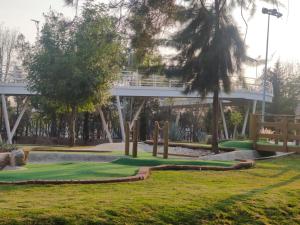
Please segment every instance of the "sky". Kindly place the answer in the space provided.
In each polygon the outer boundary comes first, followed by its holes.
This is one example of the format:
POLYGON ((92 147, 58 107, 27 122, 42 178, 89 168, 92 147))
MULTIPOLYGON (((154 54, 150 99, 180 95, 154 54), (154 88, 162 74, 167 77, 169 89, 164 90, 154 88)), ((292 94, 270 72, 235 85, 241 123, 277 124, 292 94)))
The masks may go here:
MULTIPOLYGON (((285 6, 279 8, 280 12, 284 14, 282 18, 271 17, 269 50, 270 66, 279 59, 284 62, 286 61, 293 62, 300 62, 300 25, 300 14, 298 11, 300 8, 300 0, 283 0, 285 6)), ((50 8, 63 13, 68 17, 73 18, 75 11, 73 8, 66 6, 62 0, 0 0, 0 23, 12 29, 16 29, 25 35, 25 36, 30 42, 34 42, 36 35, 36 28, 31 19, 34 19, 43 22, 43 13, 48 12, 50 8)), ((265 59, 266 44, 267 16, 261 13, 261 7, 267 7, 271 8, 274 7, 264 3, 259 3, 256 14, 248 22, 248 34, 246 38, 247 50, 249 57, 265 59)), ((241 33, 245 33, 245 26, 241 19, 240 12, 237 10, 234 14, 237 22, 238 22, 241 33)), ((245 70, 246 76, 256 76, 255 68, 249 69, 249 68, 245 70)), ((258 70, 260 73, 262 66, 258 70)))

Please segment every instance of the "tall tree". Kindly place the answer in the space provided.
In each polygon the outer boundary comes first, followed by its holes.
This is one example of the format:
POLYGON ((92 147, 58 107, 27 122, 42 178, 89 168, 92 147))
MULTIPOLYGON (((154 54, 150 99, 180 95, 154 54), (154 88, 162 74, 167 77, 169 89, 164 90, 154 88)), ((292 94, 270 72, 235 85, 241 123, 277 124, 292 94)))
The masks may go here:
POLYGON ((121 44, 115 29, 115 19, 108 15, 104 5, 94 4, 93 1, 89 1, 84 5, 82 16, 77 21, 72 23, 64 18, 62 14, 51 12, 45 17, 46 21, 41 33, 40 47, 33 55, 28 67, 29 72, 28 76, 30 89, 39 93, 49 100, 59 104, 69 113, 69 131, 70 145, 75 145, 75 121, 77 113, 80 107, 93 106, 94 103, 103 103, 107 98, 109 88, 119 71, 121 59, 121 44))
MULTIPOLYGON (((212 148, 215 153, 219 152, 218 145, 218 127, 219 95, 220 91, 230 92, 231 88, 231 84, 230 75, 237 74, 242 78, 241 68, 242 64, 246 59, 245 50, 245 46, 235 22, 232 17, 232 10, 238 6, 243 10, 250 10, 253 15, 258 0, 188 0, 181 4, 174 0, 150 0, 148 1, 137 1, 132 10, 132 15, 130 23, 134 33, 132 37, 132 45, 139 52, 141 57, 163 42, 156 39, 162 31, 168 26, 176 24, 177 33, 171 37, 171 40, 166 42, 168 46, 176 47, 178 54, 174 59, 174 63, 177 68, 177 73, 181 75, 184 81, 188 84, 185 91, 186 93, 197 92, 203 97, 207 96, 209 93, 213 93, 212 128, 212 148)), ((277 3, 277 0, 260 0, 266 2, 277 3)))
POLYGON ((300 86, 299 82, 300 74, 299 65, 295 64, 282 63, 279 61, 277 61, 273 68, 270 69, 268 73, 267 80, 272 84, 273 90, 273 98, 272 102, 268 107, 268 111, 273 114, 294 114, 299 98, 300 94, 300 86))

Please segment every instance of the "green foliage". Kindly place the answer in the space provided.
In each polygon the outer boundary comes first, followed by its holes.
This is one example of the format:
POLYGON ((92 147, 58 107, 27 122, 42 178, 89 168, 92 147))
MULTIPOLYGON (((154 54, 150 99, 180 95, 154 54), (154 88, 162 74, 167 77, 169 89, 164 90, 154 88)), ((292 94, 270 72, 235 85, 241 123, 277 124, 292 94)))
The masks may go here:
POLYGON ((38 93, 44 98, 46 103, 52 106, 51 110, 62 110, 69 113, 69 136, 71 145, 75 144, 75 121, 78 110, 82 109, 90 111, 94 110, 95 105, 103 105, 109 100, 109 90, 114 80, 116 80, 122 63, 122 44, 116 28, 116 19, 108 14, 105 5, 101 4, 95 4, 94 1, 87 1, 83 7, 82 16, 78 18, 73 22, 66 19, 62 14, 51 11, 44 17, 46 21, 41 32, 41 39, 38 47, 32 55, 28 65, 28 71, 29 89, 38 93))
POLYGON ((171 124, 169 131, 169 137, 171 141, 182 141, 183 137, 182 139, 182 135, 180 127, 176 126, 175 124, 171 124))
POLYGON ((240 112, 236 111, 232 111, 230 115, 230 120, 233 125, 236 126, 240 125, 243 119, 242 114, 240 112))
POLYGON ((39 93, 48 99, 56 102, 68 107, 75 106, 82 106, 93 100, 106 99, 107 92, 111 83, 116 77, 119 71, 121 55, 121 45, 116 33, 115 22, 113 18, 106 14, 106 8, 102 5, 96 5, 89 1, 84 7, 82 16, 77 23, 72 24, 64 18, 62 14, 51 12, 46 16, 46 22, 42 30, 42 34, 40 43, 41 47, 33 56, 29 66, 29 85, 30 89, 39 93))
POLYGON ((4 143, 0 142, 0 152, 12 152, 10 151, 15 150, 17 149, 16 145, 4 143))
POLYGON ((300 93, 300 87, 299 83, 300 75, 300 68, 298 64, 285 64, 277 61, 273 68, 268 71, 267 76, 267 80, 272 84, 273 88, 273 96, 274 94, 273 100, 271 104, 267 105, 267 111, 273 114, 290 114, 290 115, 294 114, 299 99, 300 93))
POLYGON ((220 143, 221 148, 222 147, 225 147, 241 149, 252 150, 253 148, 253 142, 250 140, 236 141, 238 140, 230 140, 228 141, 224 141, 220 143))

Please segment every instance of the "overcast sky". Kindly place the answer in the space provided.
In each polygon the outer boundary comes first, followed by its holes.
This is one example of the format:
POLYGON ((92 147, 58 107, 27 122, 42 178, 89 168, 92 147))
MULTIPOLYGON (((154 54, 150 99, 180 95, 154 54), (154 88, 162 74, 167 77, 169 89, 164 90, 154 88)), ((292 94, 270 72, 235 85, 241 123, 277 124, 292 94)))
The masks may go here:
MULTIPOLYGON (((68 17, 72 18, 75 12, 72 8, 65 6, 63 0, 0 0, 0 23, 11 28, 17 29, 25 35, 27 39, 33 42, 36 34, 36 29, 34 23, 30 20, 33 19, 43 21, 43 12, 48 12, 50 8, 63 13, 68 17)), ((285 0, 286 4, 284 8, 282 6, 279 10, 283 13, 283 17, 279 19, 271 17, 269 55, 273 57, 273 62, 279 58, 283 61, 292 61, 296 62, 300 61, 300 43, 300 13, 297 12, 300 8, 300 0, 285 0)), ((261 13, 261 7, 271 7, 266 4, 260 4, 254 17, 248 22, 248 33, 246 41, 248 48, 248 55, 255 58, 260 57, 263 59, 265 56, 267 17, 261 13)), ((241 32, 245 32, 245 27, 238 12, 236 12, 235 16, 240 25, 241 32)), ((254 76, 253 71, 248 72, 247 76, 254 76)))

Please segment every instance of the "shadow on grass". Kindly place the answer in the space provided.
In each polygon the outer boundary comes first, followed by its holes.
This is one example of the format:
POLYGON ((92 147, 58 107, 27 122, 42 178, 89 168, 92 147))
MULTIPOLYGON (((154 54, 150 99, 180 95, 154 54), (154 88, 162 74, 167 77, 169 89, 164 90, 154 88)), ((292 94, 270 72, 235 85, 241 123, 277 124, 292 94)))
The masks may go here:
MULTIPOLYGON (((158 212, 158 216, 162 222, 162 224, 188 225, 201 224, 261 224, 268 224, 271 220, 277 224, 283 224, 282 221, 286 224, 297 224, 297 213, 287 215, 282 215, 283 211, 283 206, 281 205, 276 206, 260 205, 256 205, 257 201, 242 204, 253 209, 249 210, 236 203, 244 202, 251 199, 258 194, 270 191, 274 189, 279 188, 294 182, 300 180, 300 175, 296 175, 287 180, 249 191, 243 194, 238 194, 215 203, 216 204, 207 204, 207 207, 199 208, 193 207, 171 208, 167 207, 160 210, 163 212, 173 212, 171 213, 162 213, 158 212), (257 216, 261 213, 265 213, 270 221, 265 223, 265 221, 260 221, 257 216), (278 209, 274 208, 278 206, 278 209)), ((266 204, 263 201, 262 204, 266 204)))

